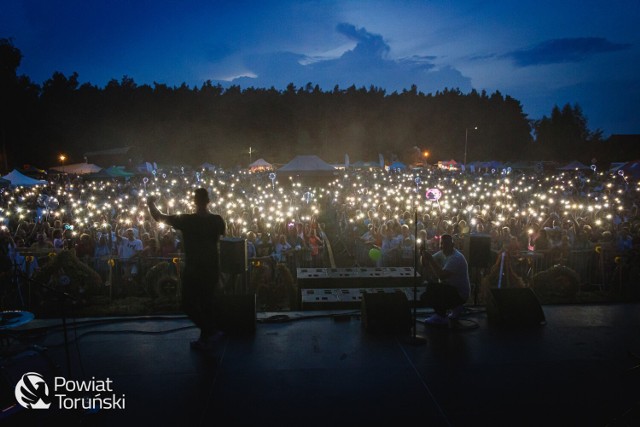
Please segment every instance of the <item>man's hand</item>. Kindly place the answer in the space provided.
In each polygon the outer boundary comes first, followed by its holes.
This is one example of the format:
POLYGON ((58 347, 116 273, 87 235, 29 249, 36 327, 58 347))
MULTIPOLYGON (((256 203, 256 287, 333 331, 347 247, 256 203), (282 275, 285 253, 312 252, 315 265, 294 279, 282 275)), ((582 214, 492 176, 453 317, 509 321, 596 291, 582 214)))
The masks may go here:
POLYGON ((156 196, 148 196, 147 198, 147 202, 148 206, 150 204, 155 204, 156 200, 157 200, 156 196))

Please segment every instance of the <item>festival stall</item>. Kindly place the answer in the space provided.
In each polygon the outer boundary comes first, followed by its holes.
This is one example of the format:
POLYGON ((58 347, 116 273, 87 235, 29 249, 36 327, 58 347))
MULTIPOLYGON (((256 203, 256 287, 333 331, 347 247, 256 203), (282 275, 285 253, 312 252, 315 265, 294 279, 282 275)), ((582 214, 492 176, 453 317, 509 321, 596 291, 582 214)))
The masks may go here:
POLYGON ((453 170, 457 170, 459 166, 458 162, 456 162, 456 161, 452 159, 448 161, 438 161, 438 167, 442 169, 453 170))
POLYGON ((264 159, 260 158, 254 162, 249 165, 249 170, 252 172, 260 172, 273 169, 273 165, 265 161, 264 159))
POLYGON ((14 170, 1 178, 7 180, 11 183, 10 185, 15 187, 20 186, 25 186, 46 185, 48 182, 45 180, 40 180, 29 177, 25 175, 14 169, 14 170))
POLYGON ((76 175, 82 175, 94 173, 99 172, 102 168, 94 164, 84 162, 86 163, 80 163, 57 166, 50 169, 56 172, 69 174, 76 175))

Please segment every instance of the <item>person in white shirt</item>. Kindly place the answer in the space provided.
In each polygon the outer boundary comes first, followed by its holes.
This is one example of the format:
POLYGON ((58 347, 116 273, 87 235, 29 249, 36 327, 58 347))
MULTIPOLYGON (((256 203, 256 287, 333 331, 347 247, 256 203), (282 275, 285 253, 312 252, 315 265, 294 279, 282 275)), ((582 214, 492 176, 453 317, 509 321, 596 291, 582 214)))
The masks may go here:
POLYGON ((118 248, 118 256, 122 265, 123 273, 125 279, 130 279, 138 274, 137 256, 143 249, 143 242, 139 239, 135 238, 134 231, 131 227, 125 231, 125 238, 120 238, 118 248))
POLYGON ((439 281, 427 283, 426 290, 420 299, 428 306, 434 308, 435 314, 426 319, 425 323, 429 325, 448 325, 449 320, 456 320, 464 311, 464 303, 468 300, 470 293, 470 283, 468 271, 468 263, 461 252, 455 249, 452 236, 448 234, 443 234, 440 239, 440 251, 432 255, 422 248, 421 253, 422 264, 426 268, 430 268, 439 281))

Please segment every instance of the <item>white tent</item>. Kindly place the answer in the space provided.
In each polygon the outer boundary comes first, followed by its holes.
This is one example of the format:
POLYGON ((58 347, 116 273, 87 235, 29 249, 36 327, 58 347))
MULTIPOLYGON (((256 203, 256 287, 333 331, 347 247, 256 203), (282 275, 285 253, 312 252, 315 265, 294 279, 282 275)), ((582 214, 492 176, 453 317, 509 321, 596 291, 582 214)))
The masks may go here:
POLYGON ((11 182, 11 186, 27 186, 44 185, 48 183, 46 180, 38 180, 27 176, 14 169, 13 171, 2 177, 3 178, 11 182))
POLYGON ((254 162, 249 165, 249 170, 254 171, 269 170, 273 168, 273 165, 265 161, 264 159, 260 158, 254 162))
POLYGON ((298 156, 291 160, 290 162, 278 169, 277 173, 290 174, 313 175, 319 175, 332 174, 337 171, 337 169, 315 155, 304 155, 302 156, 298 156))
POLYGON ((200 167, 201 169, 209 171, 213 171, 217 168, 216 167, 215 165, 208 162, 206 162, 200 165, 200 167))
POLYGON ((63 165, 50 168, 53 170, 60 172, 69 174, 82 175, 91 173, 95 173, 101 170, 102 168, 94 164, 90 163, 77 163, 75 164, 63 165))

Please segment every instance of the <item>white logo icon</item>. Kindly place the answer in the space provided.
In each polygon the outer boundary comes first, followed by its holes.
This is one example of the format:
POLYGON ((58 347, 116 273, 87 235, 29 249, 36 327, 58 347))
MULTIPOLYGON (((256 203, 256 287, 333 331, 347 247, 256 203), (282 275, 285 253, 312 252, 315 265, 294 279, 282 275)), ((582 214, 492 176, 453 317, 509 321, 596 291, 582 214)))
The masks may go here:
POLYGON ((28 372, 23 375, 16 385, 15 390, 15 397, 18 403, 25 408, 30 409, 48 409, 51 405, 49 397, 49 390, 45 380, 40 374, 33 372, 28 372))

